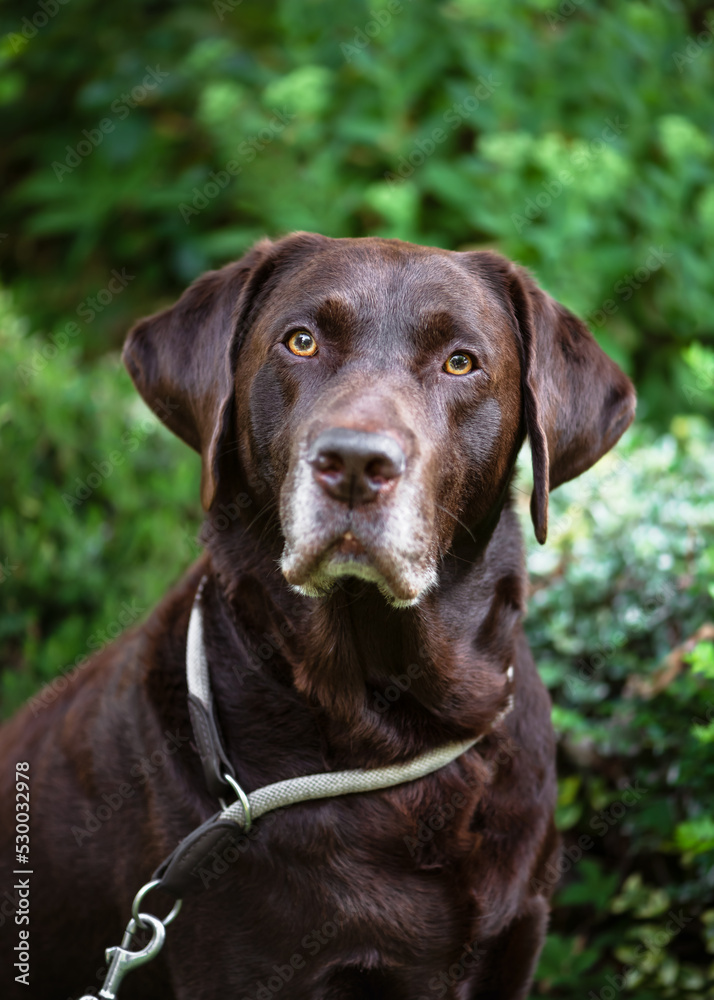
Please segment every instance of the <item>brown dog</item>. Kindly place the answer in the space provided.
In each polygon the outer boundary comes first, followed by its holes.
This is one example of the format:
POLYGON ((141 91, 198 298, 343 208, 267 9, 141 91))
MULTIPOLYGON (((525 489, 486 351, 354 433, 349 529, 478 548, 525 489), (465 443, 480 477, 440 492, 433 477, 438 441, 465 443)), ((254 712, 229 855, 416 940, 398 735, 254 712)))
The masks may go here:
MULTIPOLYGON (((510 493, 517 455, 527 433, 533 457, 532 517, 538 541, 546 541, 548 490, 584 471, 615 443, 634 416, 633 386, 574 316, 538 289, 526 273, 492 252, 455 253, 383 239, 330 239, 300 232, 274 243, 263 241, 238 262, 199 278, 172 308, 139 323, 126 340, 125 361, 143 398, 201 457, 206 554, 146 621, 95 656, 53 704, 35 718, 25 710, 1 730, 0 973, 12 996, 57 1000, 100 991, 104 948, 119 944, 134 895, 177 844, 217 811, 219 787, 207 788, 187 705, 186 644, 190 611, 201 579, 205 653, 227 764, 247 792, 286 778, 406 762, 432 748, 482 735, 479 744, 426 777, 386 789, 289 805, 192 862, 182 910, 156 960, 131 973, 120 995, 133 998, 334 1000, 448 998, 525 998, 545 932, 549 902, 537 889, 558 848, 552 817, 556 791, 550 707, 521 630, 525 588, 522 543, 510 493), (30 924, 20 921, 29 899, 17 886, 15 762, 30 762, 30 924), (29 989, 14 963, 29 951, 29 989)), ((145 908, 163 917, 171 903, 168 894, 155 890, 145 908)))

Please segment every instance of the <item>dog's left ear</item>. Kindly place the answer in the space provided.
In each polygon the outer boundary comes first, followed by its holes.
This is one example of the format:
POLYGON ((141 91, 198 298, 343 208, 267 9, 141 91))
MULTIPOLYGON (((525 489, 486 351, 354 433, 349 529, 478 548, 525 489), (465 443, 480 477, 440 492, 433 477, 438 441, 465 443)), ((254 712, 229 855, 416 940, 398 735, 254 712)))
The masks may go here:
POLYGON ((500 284, 516 325, 522 353, 522 388, 525 423, 532 454, 534 482, 531 511, 536 537, 541 544, 546 541, 549 491, 584 472, 614 445, 633 420, 636 400, 635 388, 622 370, 601 349, 583 322, 538 287, 528 272, 496 254, 486 252, 470 254, 471 258, 479 258, 483 275, 494 288, 500 284))
POLYGON ((219 451, 228 432, 232 413, 235 355, 247 311, 270 266, 274 244, 265 239, 251 249, 242 259, 219 270, 205 273, 190 286, 173 306, 138 322, 128 334, 122 354, 123 360, 140 394, 152 410, 173 432, 202 455, 201 498, 204 509, 209 509, 216 495, 219 476, 219 451))

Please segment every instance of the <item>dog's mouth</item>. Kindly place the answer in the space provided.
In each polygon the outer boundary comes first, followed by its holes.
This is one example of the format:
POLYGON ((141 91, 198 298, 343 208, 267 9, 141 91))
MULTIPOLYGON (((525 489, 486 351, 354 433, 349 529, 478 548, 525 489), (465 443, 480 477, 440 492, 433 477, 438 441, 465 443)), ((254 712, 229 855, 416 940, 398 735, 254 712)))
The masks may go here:
MULTIPOLYGON (((280 502, 280 522, 285 542, 280 564, 284 577, 295 590, 309 597, 326 596, 350 577, 376 585, 390 605, 400 607, 414 606, 437 581, 435 506, 417 470, 410 475, 401 471, 389 489, 382 483, 374 484, 375 477, 368 464, 363 469, 344 443, 363 445, 364 436, 372 446, 372 437, 338 430, 341 437, 333 443, 336 453, 343 447, 342 464, 354 463, 353 476, 361 489, 352 491, 326 481, 324 466, 312 460, 307 452, 294 463, 282 487, 280 502)), ((373 435, 381 449, 384 437, 373 435)))
POLYGON ((335 542, 330 548, 330 559, 339 564, 340 562, 349 563, 353 562, 364 563, 369 561, 365 547, 361 540, 355 535, 353 531, 348 530, 339 538, 335 542))
POLYGON ((390 604, 397 607, 413 606, 435 582, 435 572, 427 563, 424 554, 412 547, 405 549, 392 545, 375 542, 373 530, 360 530, 352 526, 328 533, 323 531, 302 542, 286 542, 281 561, 281 569, 287 581, 299 592, 310 597, 326 596, 345 578, 351 577, 375 584, 390 604))

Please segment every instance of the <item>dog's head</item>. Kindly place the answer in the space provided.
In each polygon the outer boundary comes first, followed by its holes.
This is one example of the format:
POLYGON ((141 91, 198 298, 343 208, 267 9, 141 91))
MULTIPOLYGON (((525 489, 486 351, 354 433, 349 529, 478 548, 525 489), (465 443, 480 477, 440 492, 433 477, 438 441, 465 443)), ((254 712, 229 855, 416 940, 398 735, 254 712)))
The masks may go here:
POLYGON ((260 483, 270 487, 260 503, 277 503, 283 544, 280 568, 290 584, 306 595, 323 595, 345 574, 375 582, 393 605, 412 605, 437 582, 440 556, 451 548, 460 533, 493 527, 505 498, 519 448, 528 433, 535 477, 531 511, 537 539, 545 542, 549 490, 581 473, 612 447, 634 417, 633 387, 577 318, 538 288, 528 274, 493 252, 451 252, 383 239, 333 239, 299 232, 277 242, 262 241, 240 261, 199 278, 171 308, 137 323, 127 339, 123 358, 142 396, 176 434, 202 454, 202 502, 207 511, 238 477, 253 497, 260 483))

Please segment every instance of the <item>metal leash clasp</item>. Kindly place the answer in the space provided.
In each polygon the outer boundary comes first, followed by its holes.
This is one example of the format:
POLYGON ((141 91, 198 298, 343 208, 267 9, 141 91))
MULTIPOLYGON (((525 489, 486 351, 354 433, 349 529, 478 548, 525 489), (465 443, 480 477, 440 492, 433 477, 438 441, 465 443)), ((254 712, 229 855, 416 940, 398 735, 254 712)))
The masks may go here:
POLYGON ((142 925, 151 927, 152 937, 146 946, 136 951, 128 950, 139 923, 132 917, 128 924, 120 946, 114 946, 106 949, 106 957, 109 967, 103 986, 97 997, 87 994, 80 1000, 115 1000, 122 980, 129 971, 153 959, 159 952, 164 944, 166 933, 163 921, 152 915, 143 913, 138 915, 142 925))
POLYGON ((163 920, 151 914, 139 912, 139 907, 145 895, 159 884, 158 879, 148 883, 139 890, 132 904, 132 917, 128 923, 120 945, 108 948, 105 953, 109 968, 103 985, 97 996, 90 994, 85 995, 79 1000, 115 1000, 124 976, 132 970, 154 959, 162 949, 166 936, 166 927, 177 915, 181 906, 181 900, 177 900, 169 915, 163 920), (130 950, 131 942, 139 927, 150 928, 152 933, 150 941, 143 947, 137 950, 130 950))

